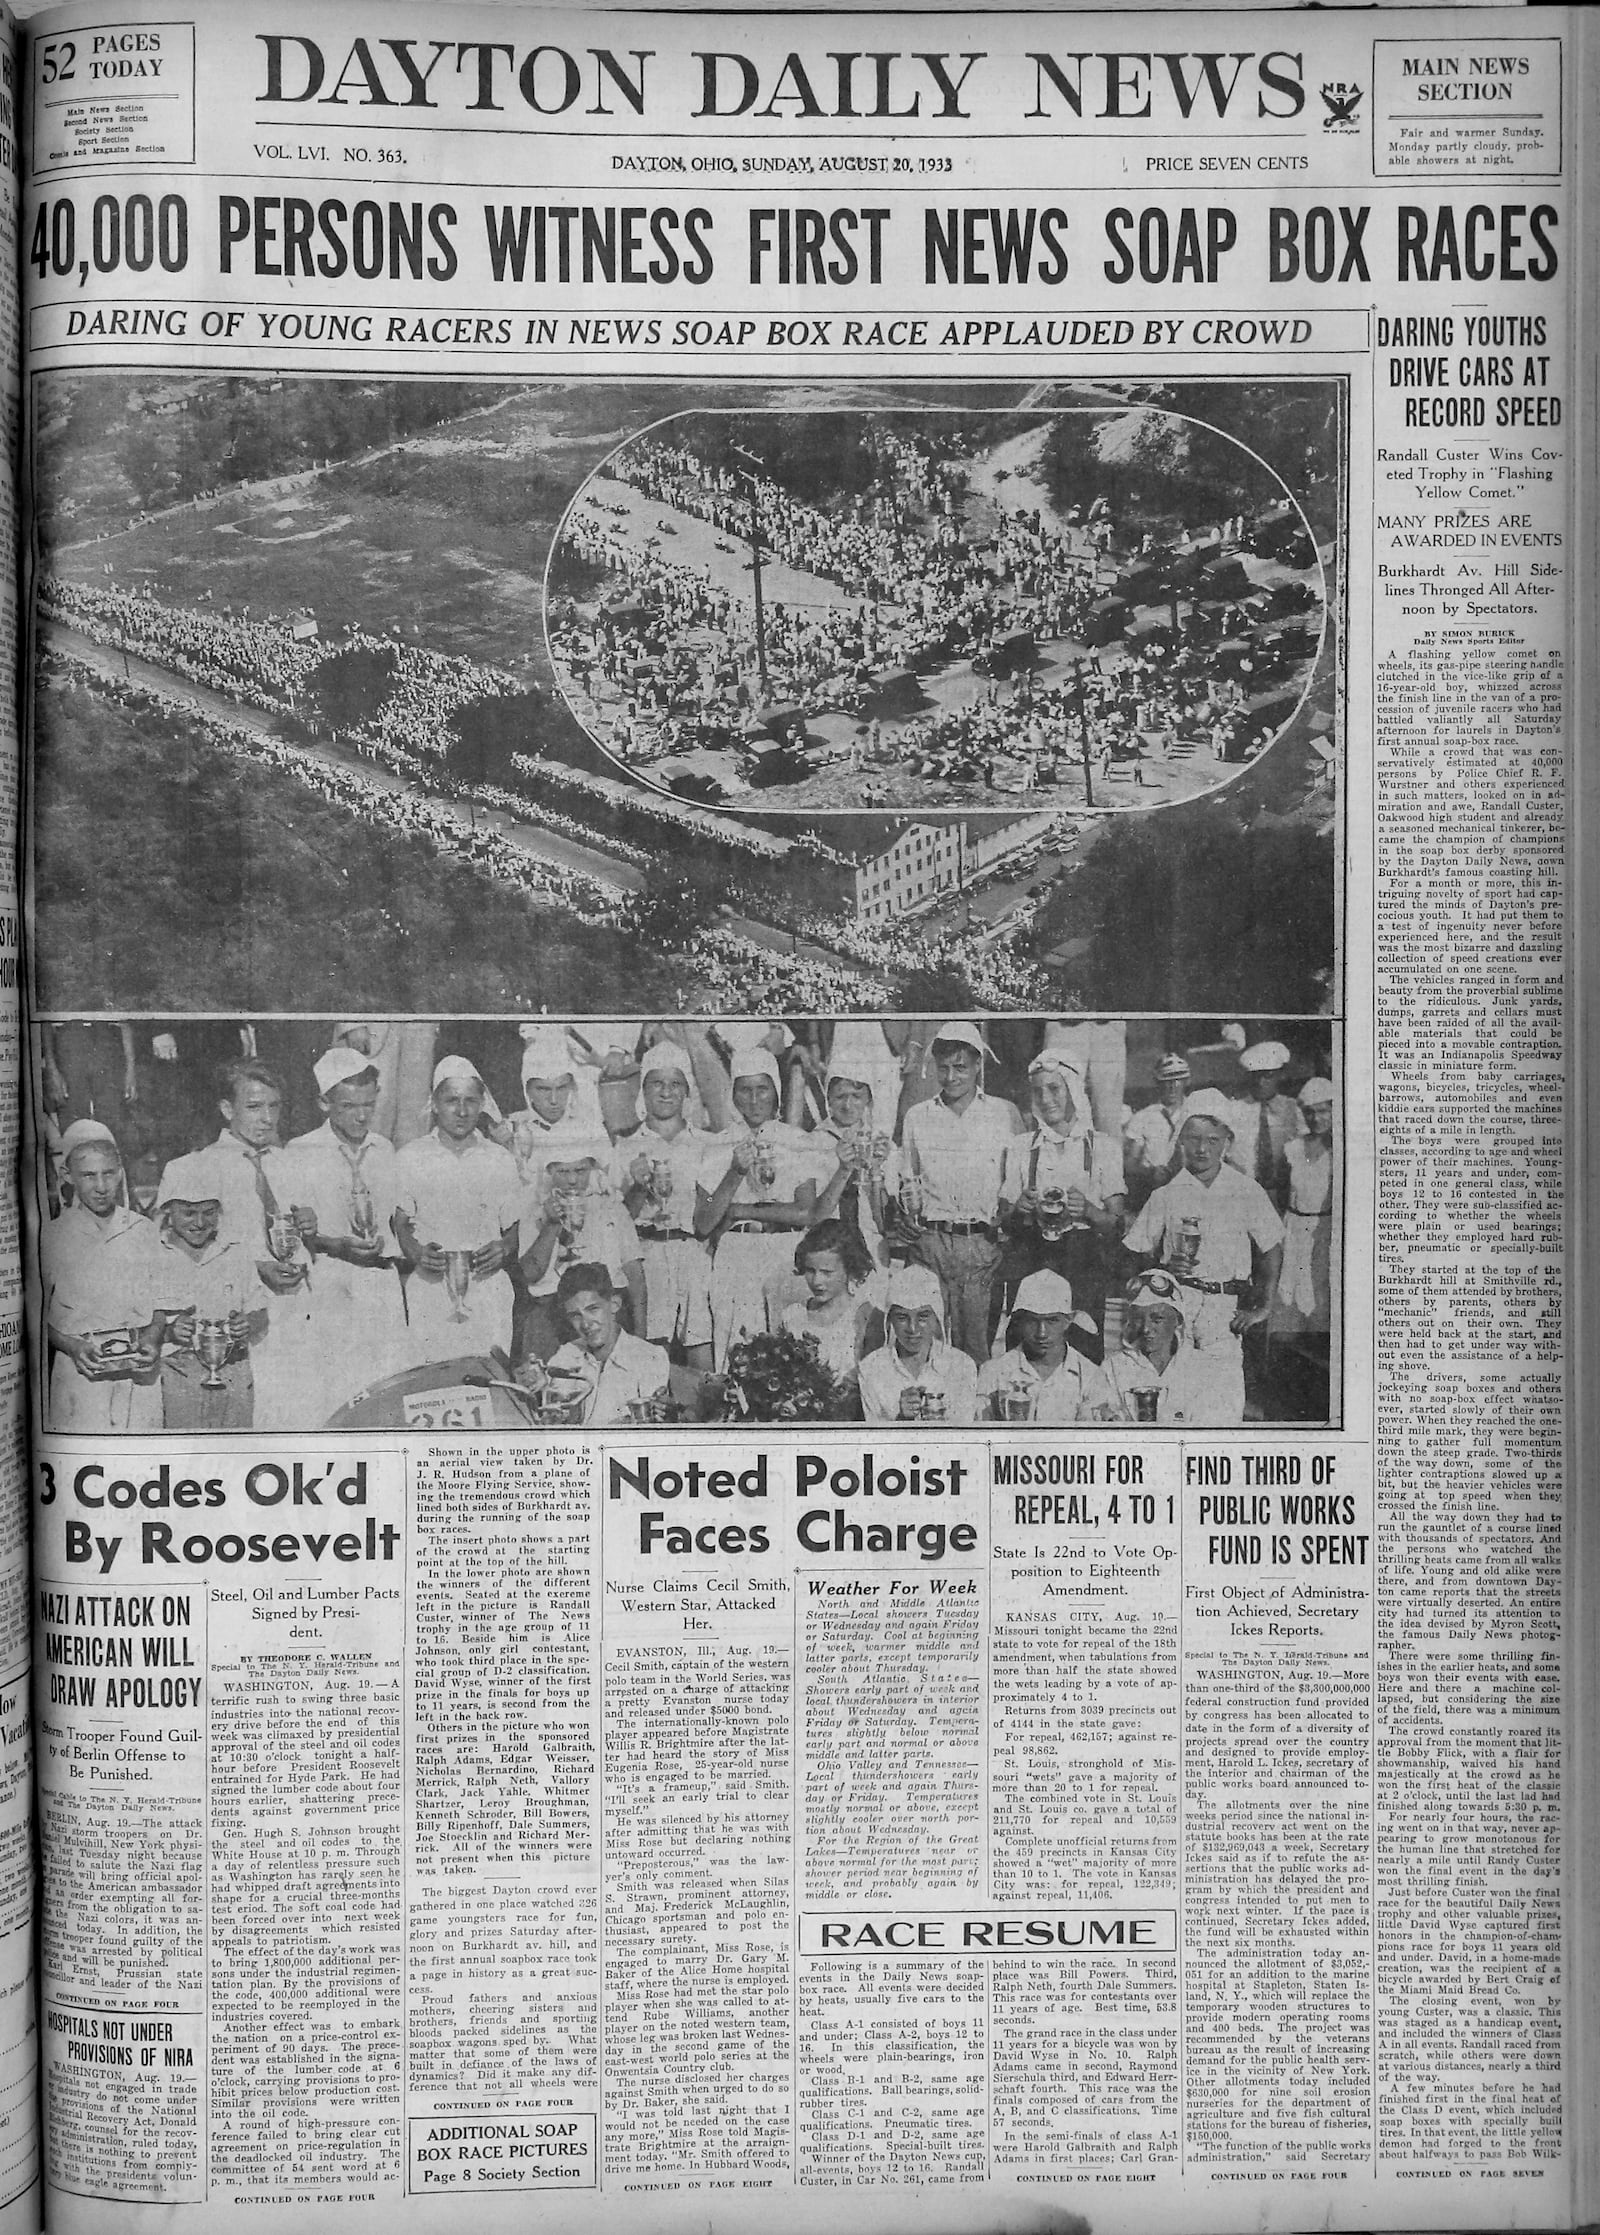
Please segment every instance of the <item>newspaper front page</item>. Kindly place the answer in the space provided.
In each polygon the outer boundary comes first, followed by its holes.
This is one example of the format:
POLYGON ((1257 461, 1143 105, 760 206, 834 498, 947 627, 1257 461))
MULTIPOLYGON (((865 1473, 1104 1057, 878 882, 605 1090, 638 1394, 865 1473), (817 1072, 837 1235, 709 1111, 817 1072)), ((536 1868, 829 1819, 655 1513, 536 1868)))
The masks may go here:
POLYGON ((52 2226, 1066 2229, 1575 2226, 1574 2170, 1565 1135, 1578 214, 1572 186, 1583 33, 1564 11, 924 16, 97 4, 37 18, 25 48, 23 392, 30 517, 30 1271, 36 1302, 35 1575, 45 2158, 52 2226))

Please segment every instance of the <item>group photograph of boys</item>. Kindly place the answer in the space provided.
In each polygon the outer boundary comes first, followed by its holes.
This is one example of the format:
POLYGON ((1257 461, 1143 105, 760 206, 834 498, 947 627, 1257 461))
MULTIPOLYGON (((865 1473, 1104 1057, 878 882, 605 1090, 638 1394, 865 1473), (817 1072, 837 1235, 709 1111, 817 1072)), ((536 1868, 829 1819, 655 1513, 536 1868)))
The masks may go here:
POLYGON ((494 1425, 534 1430, 649 1422, 920 1422, 1226 1428, 1257 1420, 1321 1426, 1338 1419, 1340 1095, 1337 1027, 1325 1019, 957 1016, 464 1020, 92 1018, 34 1027, 37 1271, 48 1338, 44 1419, 54 1432, 188 1433, 494 1425))

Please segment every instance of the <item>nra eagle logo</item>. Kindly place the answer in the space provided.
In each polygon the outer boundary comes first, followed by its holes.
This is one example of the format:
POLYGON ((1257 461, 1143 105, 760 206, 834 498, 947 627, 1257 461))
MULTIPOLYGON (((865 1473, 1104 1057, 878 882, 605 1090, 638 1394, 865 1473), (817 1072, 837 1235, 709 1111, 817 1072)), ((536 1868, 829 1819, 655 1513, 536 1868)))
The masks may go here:
POLYGON ((1324 131, 1352 132, 1360 129, 1355 113, 1363 97, 1364 89, 1358 85, 1336 81, 1320 86, 1321 97, 1328 113, 1323 120, 1324 131))

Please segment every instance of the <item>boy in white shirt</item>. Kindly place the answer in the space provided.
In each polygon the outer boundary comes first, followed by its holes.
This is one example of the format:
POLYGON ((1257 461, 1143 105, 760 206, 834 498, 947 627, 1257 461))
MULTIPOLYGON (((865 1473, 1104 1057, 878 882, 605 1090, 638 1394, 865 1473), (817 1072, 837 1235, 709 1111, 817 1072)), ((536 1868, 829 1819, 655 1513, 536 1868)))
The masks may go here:
POLYGON ((255 1390, 250 1350, 267 1336, 270 1296, 258 1270, 252 1245, 239 1235, 221 1233, 224 1175, 214 1148, 175 1159, 165 1168, 159 1194, 160 1268, 156 1284, 157 1325, 165 1344, 160 1372, 165 1427, 180 1432, 240 1431, 255 1425, 255 1390), (216 1331, 217 1354, 202 1356, 207 1324, 216 1331))

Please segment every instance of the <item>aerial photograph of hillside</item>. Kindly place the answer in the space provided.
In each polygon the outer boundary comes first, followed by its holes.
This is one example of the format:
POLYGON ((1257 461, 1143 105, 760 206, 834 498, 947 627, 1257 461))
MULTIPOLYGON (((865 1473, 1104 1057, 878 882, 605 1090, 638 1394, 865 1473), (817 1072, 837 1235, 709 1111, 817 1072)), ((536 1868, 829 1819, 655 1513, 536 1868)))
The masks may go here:
POLYGON ((727 383, 711 411, 701 388, 659 380, 435 381, 114 373, 41 378, 35 400, 34 905, 46 1007, 440 1010, 695 1008, 822 1013, 934 1008, 1323 1013, 1335 1005, 1342 703, 1343 386, 1339 381, 727 383))

